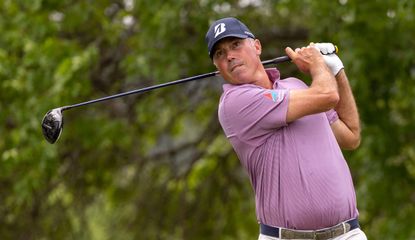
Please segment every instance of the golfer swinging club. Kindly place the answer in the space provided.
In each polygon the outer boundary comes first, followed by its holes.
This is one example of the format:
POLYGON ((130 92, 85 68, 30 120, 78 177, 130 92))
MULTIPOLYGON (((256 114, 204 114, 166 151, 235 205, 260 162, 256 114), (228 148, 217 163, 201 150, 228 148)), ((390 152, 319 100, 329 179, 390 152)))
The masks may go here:
POLYGON ((336 54, 321 55, 335 52, 334 44, 327 43, 318 43, 293 50, 288 46, 285 50, 287 54, 301 71, 311 76, 312 82, 309 87, 299 79, 293 78, 280 79, 280 72, 276 69, 264 69, 260 59, 261 43, 242 22, 234 18, 225 18, 212 23, 206 35, 206 40, 210 57, 227 84, 224 84, 218 112, 221 126, 247 172, 255 193, 256 213, 260 228, 259 240, 276 239, 367 239, 364 233, 359 227, 355 192, 350 172, 340 149, 356 149, 360 143, 360 126, 357 108, 342 62, 336 54))

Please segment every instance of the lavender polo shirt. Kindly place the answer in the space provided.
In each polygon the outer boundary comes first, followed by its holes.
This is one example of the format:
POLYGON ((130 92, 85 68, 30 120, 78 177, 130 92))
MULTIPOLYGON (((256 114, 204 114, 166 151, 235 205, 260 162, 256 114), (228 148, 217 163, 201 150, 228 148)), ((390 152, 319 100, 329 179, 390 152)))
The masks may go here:
POLYGON ((248 174, 255 193, 256 211, 258 221, 268 225, 293 229, 312 230, 328 227, 357 216, 356 199, 351 174, 330 126, 338 117, 337 113, 333 110, 323 113, 308 115, 290 123, 286 123, 286 118, 290 89, 304 89, 308 86, 296 78, 281 79, 278 69, 267 69, 268 76, 273 83, 273 89, 266 89, 252 84, 236 85, 224 84, 224 91, 221 97, 219 107, 219 119, 223 129, 248 174))

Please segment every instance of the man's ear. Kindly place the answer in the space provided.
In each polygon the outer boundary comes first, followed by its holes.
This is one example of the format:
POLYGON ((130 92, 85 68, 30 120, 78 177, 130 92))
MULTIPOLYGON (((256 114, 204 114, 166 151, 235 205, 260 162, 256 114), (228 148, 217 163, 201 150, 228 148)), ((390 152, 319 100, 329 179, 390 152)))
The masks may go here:
POLYGON ((256 50, 256 52, 258 56, 261 55, 262 51, 262 47, 259 39, 255 39, 254 42, 254 46, 256 50))
POLYGON ((217 65, 215 61, 213 59, 212 61, 213 65, 215 66, 217 70, 219 70, 217 65))

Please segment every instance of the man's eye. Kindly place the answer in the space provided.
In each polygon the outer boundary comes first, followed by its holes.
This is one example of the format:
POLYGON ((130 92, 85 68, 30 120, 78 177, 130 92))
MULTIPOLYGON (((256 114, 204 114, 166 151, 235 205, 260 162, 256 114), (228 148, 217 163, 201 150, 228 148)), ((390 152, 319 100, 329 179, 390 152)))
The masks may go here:
POLYGON ((236 47, 240 46, 240 41, 238 40, 236 41, 234 41, 232 45, 234 46, 232 47, 236 47))
POLYGON ((216 58, 220 58, 223 54, 223 52, 219 50, 215 52, 214 57, 216 58))

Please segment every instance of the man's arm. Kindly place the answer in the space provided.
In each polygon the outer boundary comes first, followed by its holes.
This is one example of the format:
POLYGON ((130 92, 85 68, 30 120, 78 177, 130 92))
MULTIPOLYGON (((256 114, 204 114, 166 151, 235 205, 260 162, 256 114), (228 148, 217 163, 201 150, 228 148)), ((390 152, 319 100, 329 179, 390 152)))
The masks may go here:
POLYGON ((343 68, 336 76, 337 85, 340 99, 335 108, 334 108, 339 116, 339 120, 335 121, 331 126, 338 143, 341 148, 350 150, 355 149, 359 146, 360 142, 360 132, 361 130, 360 125, 359 116, 356 103, 347 77, 343 68))
POLYGON ((330 71, 319 51, 313 47, 309 47, 293 50, 287 46, 286 51, 287 54, 302 72, 306 73, 311 75, 312 81, 311 86, 307 89, 291 90, 289 94, 289 101, 286 119, 287 123, 294 121, 304 116, 327 111, 334 108, 337 105, 339 98, 337 83, 334 76, 330 71))

